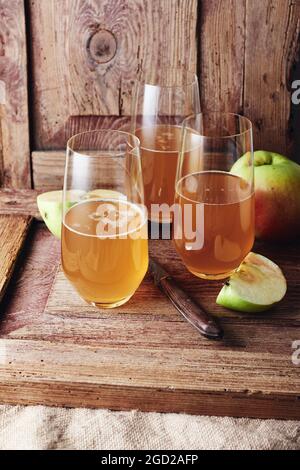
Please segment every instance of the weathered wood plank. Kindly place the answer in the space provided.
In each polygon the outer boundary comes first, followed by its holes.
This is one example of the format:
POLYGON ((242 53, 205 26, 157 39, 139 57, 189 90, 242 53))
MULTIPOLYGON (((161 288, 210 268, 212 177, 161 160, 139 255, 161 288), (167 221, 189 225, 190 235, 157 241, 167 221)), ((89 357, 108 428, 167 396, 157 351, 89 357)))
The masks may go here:
POLYGON ((172 388, 175 395, 177 390, 221 393, 225 391, 247 395, 258 393, 289 397, 296 399, 300 381, 297 369, 290 366, 280 354, 255 356, 246 352, 242 353, 240 362, 235 351, 230 350, 217 352, 206 351, 201 348, 189 349, 181 348, 179 352, 172 348, 162 350, 154 347, 142 348, 123 347, 119 345, 112 346, 100 345, 91 347, 69 343, 57 344, 46 341, 16 340, 6 338, 0 341, 0 380, 10 379, 21 370, 23 379, 38 381, 36 379, 78 384, 94 384, 110 386, 146 387, 154 390, 158 388, 172 388), (276 375, 276 370, 281 370, 282 375, 276 375), (257 374, 257 367, 262 372, 257 374))
POLYGON ((34 223, 25 241, 22 252, 22 267, 16 270, 11 280, 7 294, 4 298, 1 307, 0 337, 3 337, 9 333, 33 322, 41 315, 45 307, 56 272, 60 256, 60 241, 55 238, 42 223, 34 223))
MULTIPOLYGON (((103 407, 118 410, 138 409, 146 411, 182 412, 226 416, 237 416, 300 419, 299 401, 288 388, 284 379, 276 377, 275 369, 270 377, 262 362, 262 374, 257 375, 258 389, 265 373, 270 385, 268 394, 256 393, 252 390, 242 389, 240 374, 229 355, 223 363, 223 355, 214 354, 215 360, 211 363, 212 355, 194 351, 193 361, 196 366, 192 375, 186 361, 190 361, 189 351, 182 350, 180 354, 175 354, 173 349, 161 353, 152 349, 147 350, 141 349, 135 351, 135 357, 132 361, 132 353, 129 348, 118 349, 101 347, 88 348, 72 344, 59 345, 47 342, 1 339, 0 344, 0 401, 6 403, 39 404, 81 407, 103 407), (222 363, 225 370, 236 372, 235 383, 231 382, 231 388, 226 390, 227 382, 223 374, 218 375, 222 363), (214 391, 210 391, 210 385, 206 380, 208 373, 214 385, 214 391), (148 373, 154 374, 157 379, 153 384, 148 373), (277 389, 281 384, 285 384, 278 394, 277 389), (209 368, 213 365, 213 373, 207 369, 207 360, 209 368), (276 391, 271 390, 273 385, 276 391)), ((243 357, 246 365, 244 373, 253 376, 253 364, 249 357, 243 357)), ((299 375, 294 377, 294 387, 299 387, 299 375)), ((280 353, 273 358, 280 360, 280 353)))
POLYGON ((0 127, 0 173, 0 186, 19 188, 31 188, 30 162, 28 108, 27 77, 27 64, 25 22, 24 4, 23 0, 0 0, 0 82, 1 86, 0 127))
POLYGON ((219 111, 234 112, 238 113, 243 111, 243 92, 244 70, 245 38, 245 16, 246 0, 200 0, 199 5, 198 32, 199 37, 198 56, 198 71, 200 87, 201 100, 201 104, 204 111, 219 111))
POLYGON ((86 117, 79 116, 75 117, 70 117, 60 133, 56 137, 56 142, 62 142, 62 149, 58 150, 36 151, 32 152, 32 161, 33 185, 35 189, 47 191, 47 190, 62 189, 64 176, 66 152, 66 147, 68 138, 81 132, 104 129, 113 129, 125 131, 130 131, 130 118, 126 117, 106 116, 92 116, 86 117))
POLYGON ((111 129, 122 130, 128 132, 130 131, 130 117, 122 116, 123 117, 115 116, 93 116, 69 116, 65 124, 55 136, 55 143, 50 149, 58 147, 63 150, 66 148, 68 139, 72 136, 77 134, 83 132, 94 130, 107 129, 111 129))
POLYGON ((37 190, 49 191, 53 190, 62 189, 63 185, 65 166, 66 152, 63 150, 59 151, 38 151, 32 152, 32 160, 33 180, 34 188, 37 190))
POLYGON ((0 391, 0 403, 31 405, 41 405, 67 407, 107 408, 118 411, 131 410, 138 410, 146 412, 156 412, 158 408, 162 412, 177 413, 181 412, 198 415, 207 415, 209 409, 214 416, 226 417, 224 416, 259 418, 269 418, 298 420, 300 416, 298 402, 285 397, 275 399, 272 395, 267 397, 253 396, 228 393, 227 395, 206 393, 199 394, 193 391, 177 390, 175 395, 171 389, 156 389, 154 394, 153 389, 118 386, 114 387, 91 384, 87 385, 77 384, 73 385, 71 391, 69 384, 55 381, 29 382, 19 380, 16 385, 16 379, 12 381, 6 381, 2 385, 0 391), (114 402, 112 406, 112 393, 114 402))
POLYGON ((257 2, 248 1, 246 13, 245 73, 244 98, 244 112, 254 122, 254 141, 256 149, 263 149, 280 152, 291 156, 293 152, 293 142, 299 130, 291 126, 291 82, 292 68, 299 58, 300 20, 300 3, 293 0, 269 0, 257 2))
POLYGON ((31 50, 33 69, 33 86, 35 123, 34 136, 34 148, 38 150, 64 148, 72 126, 70 119, 90 122, 90 116, 105 115, 125 115, 130 113, 131 90, 137 71, 141 68, 184 65, 194 71, 196 67, 196 47, 195 34, 197 15, 197 0, 191 0, 155 0, 116 0, 112 2, 108 0, 66 0, 43 0, 39 2, 32 0, 30 4, 30 13, 32 40, 31 50), (65 37, 70 38, 65 46, 65 37))
POLYGON ((28 190, 2 189, 0 189, 0 214, 17 215, 28 215, 40 220, 42 220, 38 210, 36 200, 37 196, 41 191, 28 190))
POLYGON ((32 220, 30 216, 0 215, 0 261, 1 259, 0 268, 0 302, 2 300, 11 277, 16 263, 24 243, 28 231, 32 220))
MULTIPOLYGON (((153 257, 158 259, 160 263, 170 270, 177 281, 182 284, 187 292, 207 310, 223 319, 233 319, 234 323, 239 319, 243 324, 257 322, 257 317, 251 314, 247 315, 221 308, 215 302, 218 293, 222 286, 222 282, 202 282, 188 272, 168 241, 152 241, 150 243, 150 252, 153 257)), ((298 243, 290 247, 288 257, 283 253, 275 253, 276 248, 272 246, 269 250, 261 244, 256 244, 254 250, 268 256, 280 265, 288 279, 289 293, 277 308, 273 308, 271 312, 260 314, 259 319, 268 324, 277 325, 280 330, 280 325, 287 326, 300 325, 300 306, 297 302, 300 289, 300 260, 298 243)), ((143 283, 143 288, 137 291, 133 300, 124 306, 116 308, 114 311, 118 313, 117 319, 124 314, 130 313, 130 318, 144 322, 148 320, 153 321, 157 319, 169 321, 179 321, 180 318, 167 299, 153 284, 151 277, 147 276, 143 283)), ((92 319, 99 318, 100 312, 93 307, 86 304, 75 292, 70 283, 66 280, 62 271, 58 271, 55 287, 48 302, 47 311, 52 314, 74 319, 79 318, 92 319), (64 297, 64 305, 61 304, 61 297, 64 297)), ((107 317, 107 313, 103 312, 103 318, 107 317)))
POLYGON ((254 144, 256 149, 262 148, 279 152, 292 156, 296 154, 294 146, 297 131, 292 114, 291 93, 291 82, 295 65, 299 61, 300 3, 292 0, 266 0, 258 2, 242 0, 204 0, 199 3, 198 32, 199 30, 198 69, 202 106, 204 110, 239 112, 249 117, 254 123, 254 144))
MULTIPOLYGON (((127 346, 131 348, 157 348, 163 351, 174 347, 175 352, 179 349, 197 349, 224 352, 225 356, 230 350, 237 362, 242 359, 242 355, 246 353, 256 354, 258 359, 270 353, 276 353, 280 344, 280 352, 284 365, 288 367, 291 359, 291 345, 295 340, 296 328, 300 329, 299 322, 287 320, 285 325, 263 319, 258 319, 231 317, 221 317, 222 325, 225 331, 225 340, 217 344, 202 339, 199 335, 160 294, 154 286, 150 286, 146 280, 142 287, 135 295, 134 299, 126 306, 118 309, 111 314, 86 307, 83 302, 79 307, 79 302, 75 300, 73 309, 65 305, 65 300, 70 294, 77 299, 78 293, 69 290, 66 281, 58 286, 56 281, 48 301, 46 311, 42 321, 25 327, 14 332, 9 336, 16 339, 44 340, 59 343, 68 342, 91 346, 97 346, 101 338, 101 345, 108 347, 127 346), (146 295, 151 296, 151 301, 145 301, 146 295), (270 339, 265 343, 266 337, 270 339)), ((243 375, 241 370, 241 381, 243 375)))

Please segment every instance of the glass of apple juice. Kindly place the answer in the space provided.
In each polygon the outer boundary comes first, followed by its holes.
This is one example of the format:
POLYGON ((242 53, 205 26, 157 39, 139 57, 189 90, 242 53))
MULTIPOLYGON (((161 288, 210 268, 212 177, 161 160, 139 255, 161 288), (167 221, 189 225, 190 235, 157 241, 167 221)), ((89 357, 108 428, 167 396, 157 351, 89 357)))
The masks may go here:
POLYGON ((144 205, 143 186, 140 153, 140 146, 138 138, 129 133, 113 130, 98 130, 75 135, 68 142, 64 183, 62 239, 61 245, 62 265, 65 275, 86 302, 100 308, 112 308, 122 305, 130 299, 139 286, 147 270, 148 264, 147 213, 144 205), (75 193, 79 202, 73 203, 75 193))
POLYGON ((172 220, 172 213, 169 208, 174 204, 175 180, 178 156, 181 137, 181 126, 184 119, 192 114, 200 112, 199 86, 197 76, 183 67, 177 68, 152 68, 146 71, 141 71, 135 83, 132 102, 132 131, 140 140, 145 201, 148 211, 148 218, 153 223, 171 224, 172 220))
POLYGON ((203 113, 190 116, 183 123, 180 155, 178 161, 175 190, 175 202, 178 209, 174 224, 174 241, 176 249, 188 270, 198 277, 208 279, 223 279, 231 275, 239 266, 254 244, 254 175, 252 125, 248 119, 240 115, 228 113, 203 113))

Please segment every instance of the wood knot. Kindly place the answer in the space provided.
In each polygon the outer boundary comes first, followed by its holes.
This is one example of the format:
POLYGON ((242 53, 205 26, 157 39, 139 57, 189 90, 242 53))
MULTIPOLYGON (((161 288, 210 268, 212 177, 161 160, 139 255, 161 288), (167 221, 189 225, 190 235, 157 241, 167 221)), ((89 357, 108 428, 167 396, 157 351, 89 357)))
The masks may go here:
POLYGON ((95 62, 99 64, 103 64, 108 62, 112 60, 116 54, 117 46, 117 41, 113 33, 105 29, 100 29, 93 34, 88 40, 87 49, 91 59, 95 62))

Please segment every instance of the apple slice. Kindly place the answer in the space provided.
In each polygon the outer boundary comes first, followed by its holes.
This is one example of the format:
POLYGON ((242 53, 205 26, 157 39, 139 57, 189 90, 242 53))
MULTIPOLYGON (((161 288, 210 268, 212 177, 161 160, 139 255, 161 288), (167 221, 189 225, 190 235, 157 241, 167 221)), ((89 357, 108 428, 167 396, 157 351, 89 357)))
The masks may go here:
MULTIPOLYGON (((51 232, 54 236, 60 239, 61 237, 62 209, 63 191, 60 190, 48 192, 41 194, 37 197, 37 203, 39 211, 46 225, 51 232)), ((68 190, 66 196, 66 209, 69 209, 73 205, 81 200, 85 192, 80 190, 68 190)))
POLYGON ((273 262, 264 256, 250 252, 238 269, 229 279, 225 284, 219 294, 216 300, 217 304, 232 310, 243 312, 254 313, 261 312, 267 310, 280 301, 285 296, 287 288, 286 280, 280 268, 273 262))

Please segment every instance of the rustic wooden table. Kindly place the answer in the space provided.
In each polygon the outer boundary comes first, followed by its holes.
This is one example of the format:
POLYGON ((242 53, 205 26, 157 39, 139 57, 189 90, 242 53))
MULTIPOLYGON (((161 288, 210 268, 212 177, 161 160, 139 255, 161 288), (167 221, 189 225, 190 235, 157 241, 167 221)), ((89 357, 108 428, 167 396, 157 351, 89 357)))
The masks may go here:
POLYGON ((1 303, 0 342, 0 402, 7 403, 56 405, 76 407, 102 407, 119 410, 138 409, 146 411, 169 411, 213 415, 300 419, 300 369, 292 362, 293 342, 300 339, 300 256, 299 243, 281 246, 257 244, 255 250, 271 258, 281 266, 288 279, 288 294, 282 303, 268 313, 256 315, 243 315, 224 310, 214 303, 221 284, 198 280, 187 272, 168 241, 151 241, 150 247, 151 254, 169 269, 180 284, 205 308, 220 318, 225 334, 223 342, 213 342, 203 338, 183 320, 169 302, 153 284, 148 275, 133 299, 124 306, 109 312, 95 309, 85 304, 77 295, 64 277, 59 267, 60 244, 37 219, 36 191, 0 191, 1 234, 0 239, 1 266, 2 292, 7 288, 1 303), (13 266, 14 272, 7 287, 13 266))

